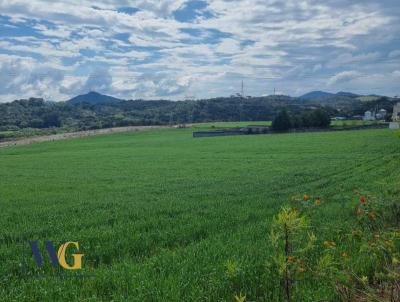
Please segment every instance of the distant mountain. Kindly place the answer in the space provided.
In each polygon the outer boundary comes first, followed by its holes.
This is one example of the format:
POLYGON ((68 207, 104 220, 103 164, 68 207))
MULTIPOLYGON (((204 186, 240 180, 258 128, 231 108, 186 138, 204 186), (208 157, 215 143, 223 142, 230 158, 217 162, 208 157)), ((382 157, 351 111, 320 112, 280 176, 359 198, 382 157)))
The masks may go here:
POLYGON ((345 92, 341 91, 341 92, 336 93, 336 95, 340 96, 355 97, 359 97, 360 95, 349 92, 345 92))
POLYGON ((105 95, 95 92, 90 92, 88 93, 83 95, 79 95, 67 101, 68 103, 76 105, 79 104, 86 103, 94 105, 95 104, 101 104, 114 103, 123 101, 123 100, 109 96, 105 95))
POLYGON ((313 91, 299 97, 300 99, 307 100, 314 100, 331 98, 336 96, 339 97, 347 97, 351 98, 360 97, 361 95, 356 94, 349 92, 345 92, 341 91, 337 93, 336 94, 322 91, 313 91))
POLYGON ((305 99, 309 100, 325 98, 327 97, 334 96, 334 94, 322 91, 313 91, 308 93, 307 93, 299 97, 301 99, 305 99))

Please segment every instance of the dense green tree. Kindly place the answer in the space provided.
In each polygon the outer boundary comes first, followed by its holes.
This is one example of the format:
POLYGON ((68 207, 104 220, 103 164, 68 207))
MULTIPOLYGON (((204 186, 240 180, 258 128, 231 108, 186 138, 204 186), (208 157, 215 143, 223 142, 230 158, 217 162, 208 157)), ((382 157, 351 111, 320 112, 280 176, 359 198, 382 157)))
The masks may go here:
POLYGON ((294 114, 289 114, 286 109, 282 110, 274 119, 272 124, 272 128, 277 131, 286 131, 292 128, 322 128, 330 126, 330 115, 324 110, 320 108, 309 111, 305 111, 300 113, 294 114))
POLYGON ((61 125, 61 120, 58 113, 56 112, 48 112, 50 113, 46 113, 43 117, 43 128, 58 127, 62 126, 61 125))
POLYGON ((278 114, 274 119, 272 123, 272 128, 277 131, 285 131, 289 130, 292 126, 291 118, 286 109, 281 110, 278 114))
POLYGON ((310 116, 312 127, 320 127, 324 128, 329 126, 331 121, 331 120, 328 114, 325 110, 321 109, 317 109, 313 111, 310 116))

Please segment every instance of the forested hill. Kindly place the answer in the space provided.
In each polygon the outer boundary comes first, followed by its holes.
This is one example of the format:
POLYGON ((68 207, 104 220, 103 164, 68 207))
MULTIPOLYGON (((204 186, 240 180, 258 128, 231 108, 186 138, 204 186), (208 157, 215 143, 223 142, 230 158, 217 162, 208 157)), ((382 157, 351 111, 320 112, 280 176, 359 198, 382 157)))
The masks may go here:
POLYGON ((136 100, 125 101, 117 99, 109 99, 105 102, 76 102, 47 102, 42 99, 33 98, 0 104, 0 131, 13 130, 24 128, 38 128, 61 127, 77 130, 103 128, 120 126, 192 123, 214 121, 245 121, 272 120, 281 109, 285 108, 290 112, 295 113, 322 107, 332 116, 338 115, 349 117, 362 114, 367 110, 378 108, 383 108, 391 112, 395 99, 387 97, 378 97, 373 100, 366 101, 357 97, 335 95, 319 100, 307 100, 285 96, 253 97, 249 98, 231 97, 208 99, 193 101, 178 101, 156 100, 152 101, 136 100))

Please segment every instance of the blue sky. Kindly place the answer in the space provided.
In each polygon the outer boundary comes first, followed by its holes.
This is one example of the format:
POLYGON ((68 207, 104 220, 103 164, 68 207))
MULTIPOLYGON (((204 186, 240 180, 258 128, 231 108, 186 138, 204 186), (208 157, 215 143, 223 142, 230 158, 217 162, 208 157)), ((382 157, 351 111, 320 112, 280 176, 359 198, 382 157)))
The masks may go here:
POLYGON ((239 92, 242 79, 245 86, 245 94, 256 96, 272 94, 274 89, 279 93, 296 96, 312 90, 347 91, 364 94, 400 95, 400 2, 396 0, 321 0, 193 0, 105 1, 73 0, 60 1, 40 0, 0 0, 0 102, 29 97, 42 97, 48 100, 61 101, 92 90, 127 99, 146 99, 163 98, 179 100, 188 96, 199 98, 226 96, 239 92))

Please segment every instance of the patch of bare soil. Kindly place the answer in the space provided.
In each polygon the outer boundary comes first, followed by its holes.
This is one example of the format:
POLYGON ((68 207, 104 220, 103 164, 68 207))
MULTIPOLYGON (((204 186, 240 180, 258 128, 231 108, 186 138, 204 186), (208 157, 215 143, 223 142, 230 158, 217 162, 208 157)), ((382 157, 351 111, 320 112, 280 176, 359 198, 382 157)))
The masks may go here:
POLYGON ((43 136, 38 136, 26 138, 19 139, 10 141, 0 142, 0 148, 5 147, 19 145, 23 145, 44 142, 60 140, 75 138, 105 134, 117 133, 135 131, 142 131, 158 129, 172 128, 172 126, 129 126, 127 127, 118 127, 112 128, 91 130, 75 132, 67 133, 56 134, 43 136))

